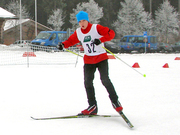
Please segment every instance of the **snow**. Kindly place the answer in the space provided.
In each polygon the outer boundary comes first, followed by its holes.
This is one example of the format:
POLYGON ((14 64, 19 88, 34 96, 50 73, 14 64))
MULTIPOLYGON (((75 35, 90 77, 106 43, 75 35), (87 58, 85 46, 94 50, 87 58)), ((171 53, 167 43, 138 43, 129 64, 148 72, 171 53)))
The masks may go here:
POLYGON ((0 7, 0 19, 1 17, 4 18, 11 18, 15 17, 15 15, 0 7))
POLYGON ((23 19, 20 21, 21 20, 16 20, 12 19, 14 20, 7 20, 5 23, 4 27, 4 31, 5 31, 11 28, 20 24, 21 23, 23 23, 28 21, 31 19, 23 19))
MULTIPOLYGON (((0 123, 1 127, 0 134, 7 135, 11 134, 18 135, 70 135, 75 134, 80 135, 84 134, 88 135, 95 134, 109 134, 138 135, 176 135, 180 133, 180 114, 179 116, 180 108, 179 109, 180 101, 179 99, 180 95, 179 85, 180 67, 180 60, 173 60, 177 57, 180 57, 180 54, 117 54, 121 59, 131 66, 137 61, 141 68, 134 69, 147 76, 144 77, 117 59, 109 59, 109 72, 111 80, 112 81, 119 96, 119 99, 123 106, 125 115, 127 116, 134 126, 134 128, 130 129, 121 117, 101 118, 94 118, 72 119, 36 121, 31 119, 30 116, 39 117, 64 116, 77 114, 88 106, 85 92, 83 84, 83 62, 82 58, 78 58, 78 63, 76 67, 72 64, 68 65, 30 65, 29 69, 25 65, 7 66, 0 66, 0 79, 1 83, 0 106, 0 123), (161 67, 167 62, 170 68, 165 68, 161 67)), ((98 103, 99 114, 103 114, 118 115, 113 108, 108 97, 108 95, 99 78, 99 73, 96 71, 94 83, 96 91, 96 96, 98 103)), ((43 55, 47 55, 46 51, 43 55)))

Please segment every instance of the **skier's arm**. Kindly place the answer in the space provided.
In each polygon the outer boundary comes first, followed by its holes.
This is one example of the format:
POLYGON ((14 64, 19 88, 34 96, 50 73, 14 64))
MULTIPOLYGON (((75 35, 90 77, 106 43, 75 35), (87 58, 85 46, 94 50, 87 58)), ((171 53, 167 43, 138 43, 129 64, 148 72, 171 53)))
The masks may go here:
POLYGON ((76 44, 80 42, 78 39, 76 31, 66 40, 67 41, 61 42, 64 44, 64 48, 67 48, 76 44))
POLYGON ((97 26, 97 30, 98 32, 102 37, 100 39, 101 42, 104 42, 112 40, 115 36, 115 32, 107 27, 105 27, 103 26, 98 24, 97 26))

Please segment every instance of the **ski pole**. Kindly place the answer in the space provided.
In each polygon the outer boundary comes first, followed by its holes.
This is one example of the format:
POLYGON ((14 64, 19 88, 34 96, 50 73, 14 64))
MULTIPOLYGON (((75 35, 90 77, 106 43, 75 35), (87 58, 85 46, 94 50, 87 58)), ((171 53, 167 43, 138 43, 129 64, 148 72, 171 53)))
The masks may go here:
POLYGON ((77 64, 78 63, 78 59, 79 53, 81 51, 79 51, 76 59, 75 68, 77 64))
POLYGON ((137 70, 133 68, 128 64, 117 56, 109 50, 107 48, 103 47, 101 48, 103 48, 108 52, 118 59, 120 60, 125 64, 138 73, 144 77, 146 77, 146 74, 143 74, 138 71, 137 70))
POLYGON ((78 56, 83 57, 83 56, 74 52, 67 49, 64 49, 67 51, 78 56))

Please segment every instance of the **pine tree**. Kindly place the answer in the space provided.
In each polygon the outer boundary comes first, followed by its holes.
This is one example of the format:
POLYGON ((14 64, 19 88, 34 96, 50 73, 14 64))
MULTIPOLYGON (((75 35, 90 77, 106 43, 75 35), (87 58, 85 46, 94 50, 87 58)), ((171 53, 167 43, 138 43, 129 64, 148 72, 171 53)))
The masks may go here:
POLYGON ((151 14, 148 13, 144 11, 143 5, 141 1, 139 0, 125 0, 125 2, 120 2, 120 3, 122 7, 119 11, 118 14, 118 19, 114 22, 113 26, 114 26, 116 31, 119 35, 120 37, 126 35, 142 35, 143 31, 147 31, 149 32, 151 30, 152 26, 151 14))
POLYGON ((102 0, 104 1, 100 0, 96 0, 96 1, 99 5, 99 6, 103 7, 103 11, 104 15, 103 16, 100 20, 100 23, 101 25, 109 27, 111 29, 115 29, 112 27, 112 23, 117 19, 117 14, 119 10, 120 6, 120 2, 125 0, 102 0))
POLYGON ((160 41, 165 42, 163 41, 168 42, 168 37, 172 36, 172 34, 178 35, 179 34, 178 30, 179 28, 178 21, 179 23, 178 18, 178 13, 176 12, 174 7, 169 4, 171 3, 167 0, 166 0, 162 3, 164 4, 161 4, 159 8, 155 13, 155 19, 154 24, 156 29, 155 30, 159 36, 160 37, 160 41))
POLYGON ((73 13, 70 14, 70 22, 72 23, 73 27, 73 29, 77 29, 75 28, 79 27, 76 19, 76 14, 80 11, 82 10, 88 13, 89 19, 91 23, 99 23, 100 20, 103 16, 103 8, 98 6, 98 4, 93 0, 89 0, 89 2, 85 3, 85 2, 77 4, 76 9, 73 9, 73 13))
MULTIPOLYGON (((10 12, 14 14, 18 17, 20 17, 20 4, 17 0, 13 0, 15 1, 11 1, 7 6, 6 9, 10 12)), ((21 8, 22 14, 21 12, 22 18, 22 19, 26 19, 30 17, 30 15, 26 8, 26 6, 22 5, 21 4, 21 8)))
POLYGON ((47 20, 48 24, 50 24, 54 30, 59 31, 60 31, 63 24, 64 24, 64 20, 65 16, 63 14, 63 10, 61 9, 55 9, 57 10, 53 10, 53 14, 49 16, 49 19, 47 20))

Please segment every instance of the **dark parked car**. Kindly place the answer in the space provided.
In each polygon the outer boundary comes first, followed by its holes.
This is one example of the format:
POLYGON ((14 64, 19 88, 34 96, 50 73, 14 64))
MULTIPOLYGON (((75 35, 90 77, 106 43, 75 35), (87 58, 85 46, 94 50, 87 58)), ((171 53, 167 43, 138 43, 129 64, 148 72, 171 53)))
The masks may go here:
POLYGON ((174 52, 179 51, 180 53, 180 41, 178 42, 173 45, 172 46, 174 52))
POLYGON ((104 43, 105 48, 107 48, 109 50, 113 53, 121 53, 121 47, 116 44, 116 43, 109 41, 108 41, 104 43))
POLYGON ((158 43, 157 46, 157 52, 159 52, 163 53, 168 52, 169 53, 173 51, 173 50, 172 46, 166 43, 158 43))

